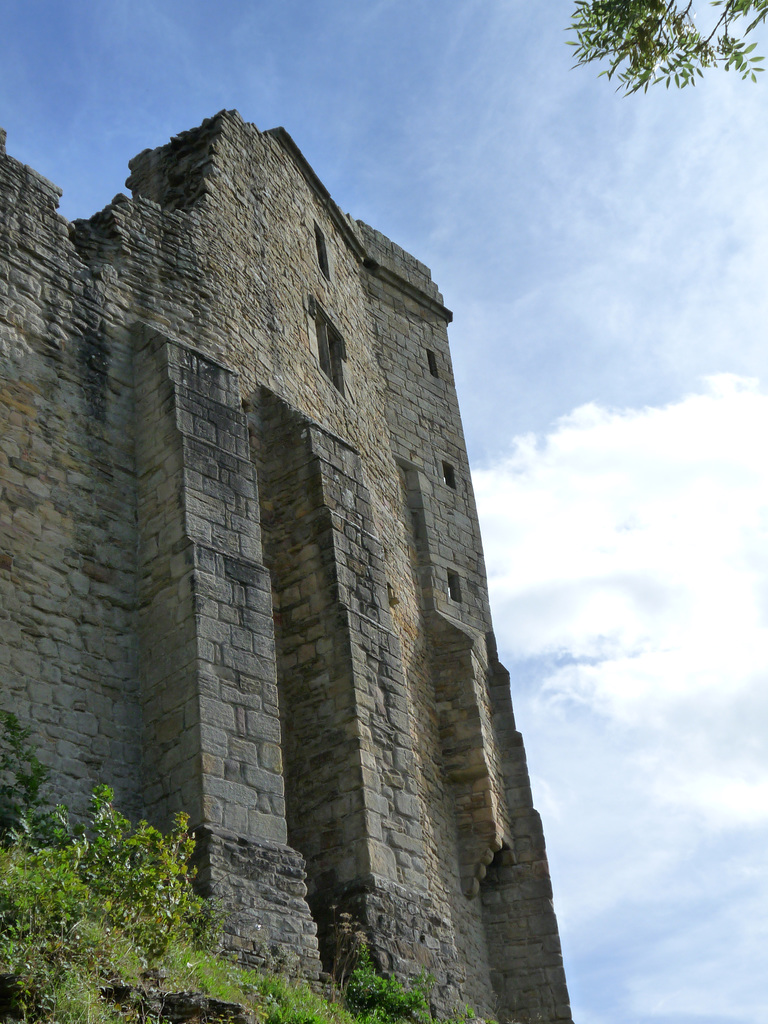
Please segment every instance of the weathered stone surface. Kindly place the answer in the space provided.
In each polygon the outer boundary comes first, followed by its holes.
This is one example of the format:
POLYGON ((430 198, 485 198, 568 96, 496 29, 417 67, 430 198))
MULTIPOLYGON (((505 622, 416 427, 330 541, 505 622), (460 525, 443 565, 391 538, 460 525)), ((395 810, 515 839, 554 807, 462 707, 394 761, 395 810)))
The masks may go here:
POLYGON ((81 813, 96 780, 111 784, 124 811, 167 825, 176 810, 186 809, 198 834, 201 884, 230 907, 229 941, 246 962, 260 963, 266 948, 297 958, 310 978, 330 954, 333 906, 357 916, 382 967, 408 977, 424 968, 436 976, 435 1003, 442 1013, 468 1001, 491 1016, 551 1022, 570 1019, 540 822, 533 808, 522 742, 514 724, 507 676, 496 657, 480 538, 445 329, 451 317, 426 267, 378 232, 340 212, 284 129, 263 133, 232 112, 224 112, 130 162, 132 200, 121 194, 92 219, 69 224, 55 212, 60 190, 0 150, 0 662, 3 702, 30 724, 63 798, 81 813))
POLYGON ((146 1015, 166 1024, 199 1024, 209 1021, 219 1024, 256 1024, 257 1016, 241 1005, 190 992, 174 993, 148 990, 138 994, 146 1015))

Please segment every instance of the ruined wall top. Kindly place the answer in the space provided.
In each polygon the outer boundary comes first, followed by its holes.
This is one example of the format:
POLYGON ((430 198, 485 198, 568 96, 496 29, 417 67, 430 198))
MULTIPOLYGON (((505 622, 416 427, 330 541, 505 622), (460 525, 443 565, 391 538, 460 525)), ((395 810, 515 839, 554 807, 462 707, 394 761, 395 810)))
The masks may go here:
POLYGON ((350 251, 371 273, 396 276, 398 285, 413 293, 450 323, 453 315, 443 305, 443 298, 432 278, 429 268, 377 230, 359 220, 354 220, 340 209, 288 132, 281 127, 262 132, 252 123, 245 122, 237 110, 222 110, 196 128, 178 134, 163 146, 142 151, 129 162, 130 174, 125 183, 135 197, 147 198, 167 210, 189 209, 205 198, 213 198, 220 183, 231 174, 231 169, 220 156, 223 140, 237 142, 239 136, 268 145, 277 146, 289 156, 323 207, 350 251))

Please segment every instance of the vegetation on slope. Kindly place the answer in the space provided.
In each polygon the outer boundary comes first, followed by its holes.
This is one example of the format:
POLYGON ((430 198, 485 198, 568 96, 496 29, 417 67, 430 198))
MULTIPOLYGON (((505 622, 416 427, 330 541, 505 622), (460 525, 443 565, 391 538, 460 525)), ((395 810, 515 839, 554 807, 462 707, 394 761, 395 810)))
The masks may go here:
POLYGON ((394 979, 381 978, 348 918, 340 921, 336 978, 327 1001, 294 978, 242 969, 218 949, 222 915, 215 905, 194 893, 190 858, 195 843, 186 831, 187 817, 180 814, 168 836, 142 821, 135 827, 111 805, 112 793, 105 785, 94 789, 88 823, 72 828, 65 807, 47 811, 39 793, 48 773, 28 744, 28 734, 10 712, 0 712, 0 1018, 4 1011, 3 990, 16 1018, 36 1024, 146 1024, 163 1020, 164 992, 197 992, 214 998, 192 1020, 250 1020, 272 1024, 430 1024, 429 977, 424 976, 410 991, 394 979))

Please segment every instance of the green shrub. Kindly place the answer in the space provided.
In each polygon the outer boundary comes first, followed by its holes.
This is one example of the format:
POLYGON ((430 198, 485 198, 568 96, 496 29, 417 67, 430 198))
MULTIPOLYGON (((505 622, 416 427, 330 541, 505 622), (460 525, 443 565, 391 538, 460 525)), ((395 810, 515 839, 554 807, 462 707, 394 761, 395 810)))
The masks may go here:
POLYGON ((345 1002, 348 1009, 365 1024, 394 1024, 401 1021, 412 1021, 425 1024, 432 1020, 427 999, 435 981, 430 975, 422 974, 410 989, 406 989, 400 982, 393 978, 388 979, 377 974, 367 946, 361 946, 357 965, 350 976, 345 993, 345 1002))
POLYGON ((79 831, 75 845, 80 855, 78 870, 106 921, 127 934, 142 953, 150 960, 162 956, 172 939, 211 946, 217 937, 215 920, 210 913, 210 905, 195 893, 192 887, 193 870, 188 866, 194 847, 194 840, 187 832, 188 816, 182 812, 177 815, 171 832, 166 836, 143 820, 135 827, 111 805, 113 793, 107 786, 97 786, 92 795, 90 826, 79 831))
MULTIPOLYGON (((43 813, 36 786, 40 773, 18 770, 8 757, 4 765, 21 785, 17 790, 8 782, 6 807, 14 809, 13 827, 6 829, 0 849, 0 971, 17 976, 19 1007, 26 1021, 127 1020, 103 1008, 97 1013, 83 1007, 100 1006, 100 986, 115 977, 137 985, 143 971, 158 964, 171 948, 189 964, 196 948, 211 951, 216 944, 222 916, 193 890, 189 860, 195 843, 186 830, 187 816, 179 814, 168 836, 142 821, 135 827, 111 805, 112 792, 107 786, 96 786, 92 799, 88 823, 70 830, 64 809, 43 813), (47 835, 51 845, 42 845, 47 835), (34 785, 26 785, 31 774, 34 785)), ((10 722, 13 758, 31 760, 23 746, 26 736, 10 722)))
MULTIPOLYGON (((187 831, 188 816, 179 814, 168 836, 142 821, 135 827, 112 806, 112 791, 106 786, 95 787, 87 824, 71 829, 65 807, 46 810, 40 792, 48 774, 28 742, 29 734, 9 712, 0 712, 0 971, 17 977, 19 1015, 27 1024, 146 1024, 151 1020, 139 994, 149 972, 164 977, 167 990, 192 990, 248 1006, 264 1024, 432 1024, 428 1001, 434 979, 423 974, 410 989, 377 974, 359 927, 344 913, 337 924, 334 978, 344 991, 344 1007, 324 1000, 303 983, 238 968, 231 957, 216 954, 222 913, 194 892, 190 864, 194 841, 187 831), (102 988, 133 986, 133 996, 118 1008, 102 998, 102 988), (344 989, 344 980, 356 957, 356 963, 344 989)), ((446 1024, 467 1024, 472 1012, 467 1011, 446 1024)))
POLYGON ((33 747, 28 742, 30 729, 21 727, 15 714, 7 711, 0 711, 0 840, 17 831, 31 831, 48 815, 41 810, 43 801, 40 790, 48 778, 49 769, 40 762, 33 747))

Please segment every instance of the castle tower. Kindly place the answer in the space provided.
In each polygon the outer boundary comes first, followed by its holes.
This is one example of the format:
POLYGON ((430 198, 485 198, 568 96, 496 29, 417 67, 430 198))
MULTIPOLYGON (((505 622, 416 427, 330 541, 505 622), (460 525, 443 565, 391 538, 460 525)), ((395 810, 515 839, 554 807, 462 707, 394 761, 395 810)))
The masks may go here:
POLYGON ((224 112, 130 162, 132 199, 122 195, 88 221, 67 222, 56 213, 59 189, 0 151, 0 666, 3 704, 29 723, 61 797, 81 813, 96 780, 109 783, 122 810, 166 827, 176 810, 187 810, 197 834, 201 882, 230 908, 227 941, 247 963, 260 963, 266 946, 297 955, 310 978, 329 955, 334 914, 348 911, 363 925, 379 966, 406 979, 425 969, 435 975, 434 1005, 443 1014, 466 1002, 500 1020, 571 1021, 539 816, 533 808, 521 738, 514 725, 507 674, 497 659, 478 524, 445 330, 451 318, 427 268, 378 232, 342 213, 283 128, 261 133, 234 112, 224 112))

